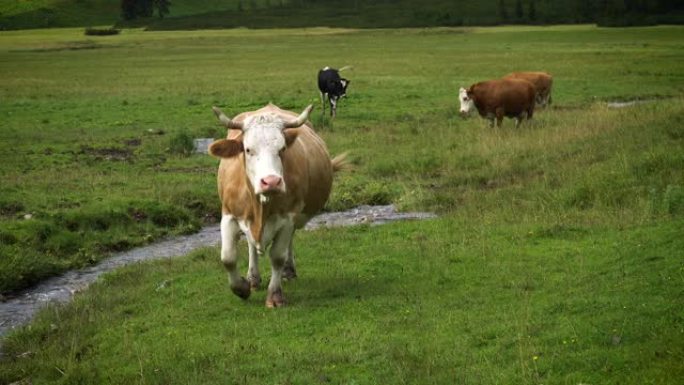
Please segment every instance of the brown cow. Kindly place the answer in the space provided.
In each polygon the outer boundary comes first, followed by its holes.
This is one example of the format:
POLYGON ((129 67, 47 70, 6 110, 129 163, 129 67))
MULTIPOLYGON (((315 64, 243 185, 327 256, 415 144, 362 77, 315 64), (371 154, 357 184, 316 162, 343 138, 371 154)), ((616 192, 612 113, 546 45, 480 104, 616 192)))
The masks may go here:
POLYGON ((504 116, 515 118, 517 127, 522 119, 526 117, 529 119, 533 116, 535 104, 535 89, 533 85, 527 81, 516 79, 500 79, 480 82, 472 85, 467 89, 461 87, 459 91, 460 111, 463 116, 470 114, 475 107, 481 116, 490 120, 490 125, 493 126, 495 117, 497 126, 500 126, 504 116))
POLYGON ((270 246, 270 256, 272 271, 266 302, 267 307, 277 307, 285 304, 281 284, 282 278, 296 277, 292 244, 294 230, 300 228, 325 205, 331 190, 333 173, 342 166, 344 155, 331 160, 325 144, 306 121, 313 106, 308 106, 299 116, 270 104, 258 110, 243 113, 231 119, 214 106, 215 115, 229 130, 227 139, 217 140, 209 146, 209 153, 221 159, 218 172, 218 191, 222 203, 221 236, 221 259, 229 274, 230 287, 235 294, 244 299, 249 297, 252 289, 258 288, 261 282, 257 258, 270 246), (237 243, 241 233, 245 233, 249 246, 249 265, 247 279, 242 278, 237 268, 237 243))
POLYGON ((514 72, 505 76, 504 79, 522 79, 528 81, 534 85, 536 92, 536 104, 545 107, 552 103, 551 94, 553 82, 553 78, 550 74, 543 72, 514 72))

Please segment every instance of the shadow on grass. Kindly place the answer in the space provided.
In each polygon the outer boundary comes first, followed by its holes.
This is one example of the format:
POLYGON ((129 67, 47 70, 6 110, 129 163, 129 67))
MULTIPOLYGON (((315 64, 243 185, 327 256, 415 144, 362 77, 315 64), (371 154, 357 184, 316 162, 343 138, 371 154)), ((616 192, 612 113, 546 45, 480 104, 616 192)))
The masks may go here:
POLYGON ((344 276, 330 272, 334 274, 324 275, 301 276, 293 281, 284 282, 283 287, 289 306, 298 307, 321 308, 338 305, 345 303, 364 301, 392 291, 392 284, 368 277, 358 276, 344 276))

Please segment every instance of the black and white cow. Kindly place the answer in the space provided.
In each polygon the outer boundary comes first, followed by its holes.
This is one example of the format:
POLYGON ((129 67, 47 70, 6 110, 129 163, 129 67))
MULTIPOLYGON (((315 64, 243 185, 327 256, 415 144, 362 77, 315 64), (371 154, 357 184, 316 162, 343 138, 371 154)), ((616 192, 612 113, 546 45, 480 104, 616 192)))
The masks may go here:
POLYGON ((325 67, 318 72, 318 85, 323 106, 323 113, 325 113, 325 98, 327 97, 330 104, 331 114, 332 118, 336 116, 336 111, 337 103, 339 99, 346 96, 346 90, 351 80, 345 79, 340 77, 339 72, 349 68, 350 67, 344 67, 338 70, 329 67, 325 67))

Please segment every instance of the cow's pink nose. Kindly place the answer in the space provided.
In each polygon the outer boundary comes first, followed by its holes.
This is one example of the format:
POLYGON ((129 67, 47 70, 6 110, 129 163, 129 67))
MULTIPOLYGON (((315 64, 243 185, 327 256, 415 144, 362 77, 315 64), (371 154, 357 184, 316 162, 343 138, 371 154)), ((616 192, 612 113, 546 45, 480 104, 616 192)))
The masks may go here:
POLYGON ((278 177, 279 176, 270 175, 260 180, 261 188, 265 191, 273 190, 278 188, 282 182, 282 178, 278 177))

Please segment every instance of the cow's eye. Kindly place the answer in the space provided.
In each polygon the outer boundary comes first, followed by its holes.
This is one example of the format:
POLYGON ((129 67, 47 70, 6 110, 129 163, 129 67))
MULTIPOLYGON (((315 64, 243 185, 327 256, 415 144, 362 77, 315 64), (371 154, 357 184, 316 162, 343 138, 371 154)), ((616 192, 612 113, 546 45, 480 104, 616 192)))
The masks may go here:
POLYGON ((252 149, 250 148, 246 148, 245 151, 247 155, 252 155, 253 153, 252 149))

